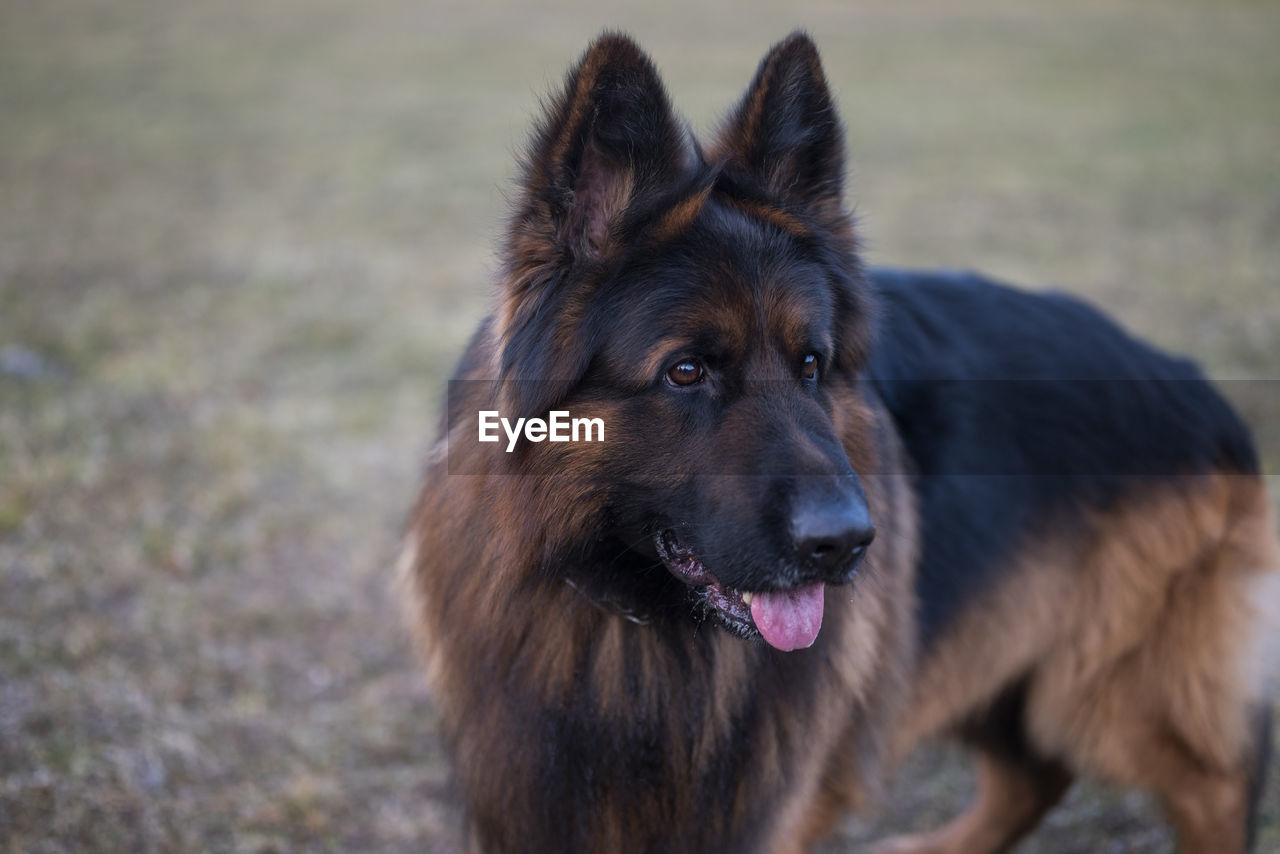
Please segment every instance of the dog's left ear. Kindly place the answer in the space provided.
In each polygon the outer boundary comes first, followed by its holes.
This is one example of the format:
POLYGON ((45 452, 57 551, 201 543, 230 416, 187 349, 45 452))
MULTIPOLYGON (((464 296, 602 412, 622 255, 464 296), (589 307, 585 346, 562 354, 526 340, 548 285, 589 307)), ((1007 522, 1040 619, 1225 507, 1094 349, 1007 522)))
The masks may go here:
POLYGON ((803 31, 794 33, 771 49, 761 62, 755 77, 739 105, 733 111, 709 151, 709 160, 725 162, 727 171, 739 173, 760 186, 770 197, 786 205, 808 209, 820 221, 831 227, 843 225, 844 137, 815 44, 803 31))
POLYGON ((593 42, 567 77, 563 90, 549 101, 525 156, 508 239, 503 255, 505 274, 498 315, 499 339, 504 342, 499 365, 508 410, 523 417, 541 416, 567 393, 586 370, 593 352, 590 333, 582 319, 592 290, 623 248, 622 232, 628 217, 642 211, 687 180, 698 156, 685 125, 672 108, 654 63, 628 36, 608 32, 593 42))
POLYGON ((508 260, 509 266, 518 271, 587 262, 609 255, 614 248, 615 232, 627 211, 669 188, 692 164, 695 154, 684 124, 673 111, 657 71, 649 57, 627 36, 608 32, 594 41, 568 76, 563 92, 551 101, 531 143, 525 161, 508 260))

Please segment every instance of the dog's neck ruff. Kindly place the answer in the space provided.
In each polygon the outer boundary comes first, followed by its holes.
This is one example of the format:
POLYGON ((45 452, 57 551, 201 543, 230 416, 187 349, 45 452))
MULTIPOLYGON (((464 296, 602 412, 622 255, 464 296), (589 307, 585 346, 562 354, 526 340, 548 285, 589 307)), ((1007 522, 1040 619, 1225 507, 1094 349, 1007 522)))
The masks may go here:
POLYGON ((637 625, 647 625, 651 624, 651 619, 640 615, 633 610, 625 608, 607 596, 592 596, 570 578, 566 577, 563 579, 566 584, 594 606, 605 613, 614 616, 619 616, 637 625))

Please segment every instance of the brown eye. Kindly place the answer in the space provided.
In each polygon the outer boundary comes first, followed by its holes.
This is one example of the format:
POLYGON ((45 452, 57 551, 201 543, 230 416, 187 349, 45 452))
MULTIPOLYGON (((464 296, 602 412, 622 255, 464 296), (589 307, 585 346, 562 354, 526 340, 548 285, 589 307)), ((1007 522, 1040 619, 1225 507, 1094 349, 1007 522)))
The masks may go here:
POLYGON ((819 358, 816 354, 810 353, 805 356, 802 361, 802 370, 801 368, 802 377, 807 380, 816 380, 818 376, 819 358))
POLYGON ((704 375, 704 370, 701 364, 692 360, 683 360, 669 369, 666 375, 668 382, 675 386, 680 387, 690 386, 701 381, 704 375))

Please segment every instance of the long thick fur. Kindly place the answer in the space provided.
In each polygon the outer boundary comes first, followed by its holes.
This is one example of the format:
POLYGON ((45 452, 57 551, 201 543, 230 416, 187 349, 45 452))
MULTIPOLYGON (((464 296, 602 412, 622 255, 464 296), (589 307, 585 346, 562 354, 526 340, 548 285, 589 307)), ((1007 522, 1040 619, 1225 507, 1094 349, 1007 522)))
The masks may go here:
POLYGON ((460 361, 401 560, 412 618, 466 805, 471 845, 482 851, 807 851, 847 810, 872 804, 886 770, 923 738, 953 734, 978 751, 983 791, 972 810, 934 836, 888 841, 885 851, 1004 851, 1083 773, 1158 792, 1188 852, 1245 850, 1264 708, 1258 587, 1278 567, 1271 516, 1246 430, 1190 363, 1155 352, 1072 298, 1026 294, 971 276, 863 270, 843 194, 843 134, 813 42, 797 33, 773 48, 715 140, 700 146, 673 111, 652 62, 627 37, 608 33, 588 48, 533 134, 507 237, 495 305, 460 361), (541 418, 554 409, 602 421, 605 442, 523 442, 512 451, 478 440, 479 412, 541 418), (809 648, 784 653, 761 608, 788 600, 782 613, 822 618, 809 648))

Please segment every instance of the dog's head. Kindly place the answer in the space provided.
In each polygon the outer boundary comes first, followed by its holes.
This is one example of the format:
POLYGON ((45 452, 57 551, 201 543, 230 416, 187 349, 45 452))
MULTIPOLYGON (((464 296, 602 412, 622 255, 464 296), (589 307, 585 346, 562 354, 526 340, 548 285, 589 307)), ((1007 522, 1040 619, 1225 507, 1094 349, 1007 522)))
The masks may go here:
POLYGON ((869 336, 868 301, 843 200, 843 135, 813 42, 795 33, 767 53, 746 93, 710 146, 700 147, 673 111, 653 64, 632 41, 612 34, 598 38, 575 67, 533 137, 504 255, 504 283, 494 327, 505 408, 518 417, 544 417, 553 408, 602 414, 608 439, 599 452, 571 463, 603 487, 602 518, 607 537, 627 547, 603 582, 686 603, 744 637, 761 637, 780 650, 809 646, 818 635, 826 587, 850 582, 875 534, 864 492, 849 458, 858 434, 850 425, 869 336))

